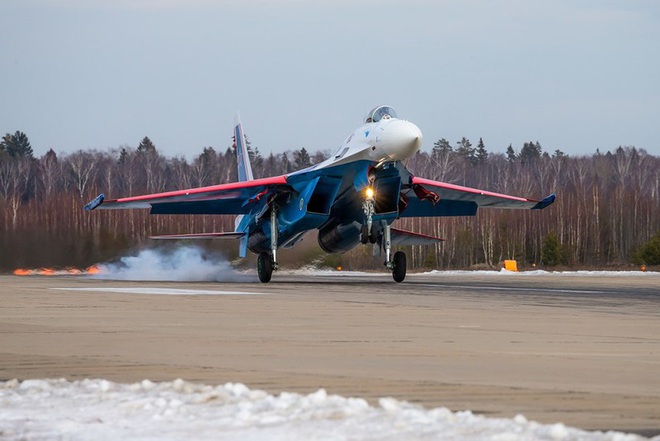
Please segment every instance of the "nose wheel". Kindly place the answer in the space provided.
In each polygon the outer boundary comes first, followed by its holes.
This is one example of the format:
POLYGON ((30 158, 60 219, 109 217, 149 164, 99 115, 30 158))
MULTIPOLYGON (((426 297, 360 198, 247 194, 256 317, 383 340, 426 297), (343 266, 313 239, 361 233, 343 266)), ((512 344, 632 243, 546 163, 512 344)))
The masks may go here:
POLYGON ((374 244, 377 242, 378 236, 376 226, 372 223, 370 231, 367 225, 362 225, 361 230, 360 241, 363 245, 369 243, 374 244))

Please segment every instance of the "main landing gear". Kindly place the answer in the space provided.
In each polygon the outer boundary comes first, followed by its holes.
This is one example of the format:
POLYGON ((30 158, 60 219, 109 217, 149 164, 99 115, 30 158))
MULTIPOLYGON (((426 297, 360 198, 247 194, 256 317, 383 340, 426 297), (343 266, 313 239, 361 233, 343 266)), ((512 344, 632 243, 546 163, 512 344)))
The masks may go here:
POLYGON ((393 259, 390 258, 391 254, 391 226, 386 224, 384 227, 383 245, 385 249, 386 257, 384 264, 388 270, 392 271, 394 281, 399 283, 404 281, 406 274, 406 256, 404 252, 398 251, 394 253, 393 259))
POLYGON ((401 251, 397 251, 394 255, 392 266, 393 264, 392 272, 394 281, 398 283, 402 282, 405 278, 406 274, 406 257, 405 253, 401 251))
POLYGON ((259 280, 263 283, 267 283, 271 280, 273 271, 278 269, 277 256, 278 239, 277 216, 277 212, 274 204, 271 209, 271 224, 270 228, 271 248, 271 252, 264 251, 259 254, 257 261, 257 269, 259 280))
POLYGON ((257 269, 259 280, 263 283, 267 283, 271 280, 274 267, 274 262, 272 257, 270 253, 263 251, 258 255, 257 262, 257 269))

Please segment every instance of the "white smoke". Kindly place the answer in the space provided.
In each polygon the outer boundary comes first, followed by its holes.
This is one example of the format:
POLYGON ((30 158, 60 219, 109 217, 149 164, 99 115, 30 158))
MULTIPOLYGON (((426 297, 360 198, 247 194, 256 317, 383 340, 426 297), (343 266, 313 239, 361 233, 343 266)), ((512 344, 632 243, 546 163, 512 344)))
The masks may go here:
POLYGON ((254 281, 254 276, 237 271, 224 256, 192 246, 180 246, 172 249, 168 248, 146 249, 140 251, 135 255, 125 256, 115 263, 104 263, 98 265, 100 272, 93 277, 104 279, 144 281, 206 281, 231 282, 254 281))

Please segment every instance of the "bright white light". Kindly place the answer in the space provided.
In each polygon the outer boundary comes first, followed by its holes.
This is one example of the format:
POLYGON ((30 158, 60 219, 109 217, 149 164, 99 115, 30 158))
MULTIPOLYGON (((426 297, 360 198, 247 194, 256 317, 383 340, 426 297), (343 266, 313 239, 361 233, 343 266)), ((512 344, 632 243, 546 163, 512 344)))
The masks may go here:
POLYGON ((373 188, 371 187, 367 187, 365 191, 366 198, 369 200, 371 200, 374 198, 375 192, 373 188))

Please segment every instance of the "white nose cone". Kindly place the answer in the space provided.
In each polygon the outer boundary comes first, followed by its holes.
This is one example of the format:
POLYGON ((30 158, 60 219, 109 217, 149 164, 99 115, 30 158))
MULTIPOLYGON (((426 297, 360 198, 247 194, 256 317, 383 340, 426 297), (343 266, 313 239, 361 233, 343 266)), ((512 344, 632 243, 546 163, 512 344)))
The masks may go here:
POLYGON ((393 119, 384 126, 378 140, 378 144, 391 160, 402 160, 408 158, 416 153, 421 146, 423 138, 421 131, 415 124, 403 120, 393 119))

